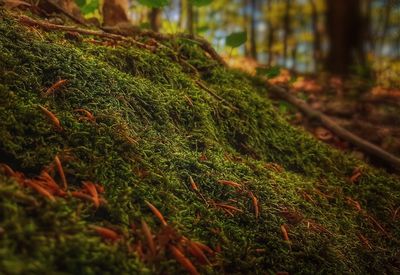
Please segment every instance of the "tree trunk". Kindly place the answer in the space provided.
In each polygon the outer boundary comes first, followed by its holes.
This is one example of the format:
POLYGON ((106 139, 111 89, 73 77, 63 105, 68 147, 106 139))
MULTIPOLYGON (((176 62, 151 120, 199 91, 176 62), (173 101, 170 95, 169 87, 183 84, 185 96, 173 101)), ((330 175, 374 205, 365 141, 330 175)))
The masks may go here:
POLYGON ((124 23, 129 22, 128 15, 129 1, 127 0, 104 0, 103 7, 102 6, 103 21, 103 25, 108 26, 114 26, 120 23, 124 23))
POLYGON ((188 0, 187 3, 187 15, 186 28, 189 34, 193 35, 194 33, 194 15, 193 6, 188 0))
POLYGON ((161 27, 162 20, 161 19, 161 11, 163 11, 159 8, 152 8, 149 12, 149 20, 151 29, 156 32, 160 32, 159 31, 161 27))
POLYGON ((315 67, 317 71, 320 64, 322 55, 321 54, 321 35, 319 29, 319 22, 318 24, 319 19, 317 7, 315 1, 316 0, 309 0, 312 9, 312 13, 311 18, 312 16, 312 21, 313 39, 314 37, 313 44, 313 55, 315 67))
POLYGON ((327 7, 326 28, 330 44, 328 56, 326 62, 326 67, 329 72, 343 76, 349 73, 350 69, 359 62, 359 65, 366 66, 365 55, 363 47, 363 41, 364 33, 362 24, 363 22, 361 11, 360 0, 327 0, 327 7))
POLYGON ((284 27, 284 36, 283 40, 284 46, 283 53, 284 65, 286 65, 288 54, 288 39, 291 33, 291 29, 290 22, 291 21, 290 14, 291 0, 286 0, 285 12, 284 19, 284 23, 283 21, 284 27))
POLYGON ((268 58, 268 62, 267 60, 268 67, 271 67, 273 60, 273 50, 272 52, 273 45, 275 41, 275 29, 273 25, 271 20, 268 18, 271 10, 271 0, 268 0, 267 3, 267 12, 268 12, 266 21, 268 33, 267 36, 267 44, 268 58))
POLYGON ((381 35, 380 43, 379 48, 379 53, 381 54, 383 50, 385 42, 385 39, 390 26, 390 20, 392 9, 394 8, 395 0, 386 0, 385 3, 385 7, 383 21, 383 25, 382 30, 380 35, 381 35))
POLYGON ((251 4, 250 27, 250 56, 255 60, 257 60, 257 54, 256 35, 256 0, 251 0, 251 4))

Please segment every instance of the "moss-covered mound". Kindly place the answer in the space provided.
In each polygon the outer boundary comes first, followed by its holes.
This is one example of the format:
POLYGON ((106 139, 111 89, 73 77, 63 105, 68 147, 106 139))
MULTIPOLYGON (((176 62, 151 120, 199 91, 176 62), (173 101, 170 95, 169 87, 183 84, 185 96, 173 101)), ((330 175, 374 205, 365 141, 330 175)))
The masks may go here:
MULTIPOLYGON (((220 66, 202 51, 195 42, 182 39, 167 41, 154 52, 123 43, 115 43, 98 38, 61 32, 46 32, 36 28, 23 26, 11 16, 2 14, 0 21, 0 162, 4 163, 0 175, 0 274, 55 274, 63 273, 86 274, 182 273, 193 267, 203 273, 273 273, 281 271, 293 273, 400 273, 400 180, 352 159, 316 141, 308 134, 289 125, 266 98, 267 91, 253 83, 250 77, 220 66), (55 161, 56 155, 60 160, 69 186, 64 190, 60 170, 55 161), (149 203, 160 211, 168 225, 164 225, 149 203), (355 168, 361 169, 361 177, 349 180, 355 168), (56 186, 49 184, 43 171, 56 181, 56 186), (218 96, 211 95, 206 89, 214 91, 218 96)), ((155 43, 142 37, 144 43, 155 43)))

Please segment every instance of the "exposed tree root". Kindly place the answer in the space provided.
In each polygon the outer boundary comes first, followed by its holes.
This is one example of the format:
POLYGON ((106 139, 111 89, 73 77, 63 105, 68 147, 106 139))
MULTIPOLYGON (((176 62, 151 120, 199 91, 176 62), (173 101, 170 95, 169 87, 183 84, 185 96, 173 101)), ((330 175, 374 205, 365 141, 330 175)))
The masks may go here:
POLYGON ((35 20, 27 16, 22 15, 17 17, 20 23, 29 26, 34 26, 42 28, 48 31, 53 30, 57 30, 69 32, 74 32, 82 34, 97 36, 126 42, 131 43, 141 48, 144 48, 149 50, 153 50, 153 47, 124 36, 116 34, 113 34, 101 31, 97 31, 79 28, 72 26, 59 25, 50 23, 40 20, 35 20))
POLYGON ((382 160, 386 163, 390 165, 397 170, 400 171, 400 159, 379 147, 361 138, 340 126, 330 118, 322 113, 318 111, 313 109, 304 102, 303 100, 299 99, 292 95, 284 88, 267 83, 267 89, 271 92, 276 96, 290 103, 299 109, 303 113, 309 117, 313 119, 317 120, 323 124, 327 128, 340 137, 358 147, 368 154, 369 154, 382 160))

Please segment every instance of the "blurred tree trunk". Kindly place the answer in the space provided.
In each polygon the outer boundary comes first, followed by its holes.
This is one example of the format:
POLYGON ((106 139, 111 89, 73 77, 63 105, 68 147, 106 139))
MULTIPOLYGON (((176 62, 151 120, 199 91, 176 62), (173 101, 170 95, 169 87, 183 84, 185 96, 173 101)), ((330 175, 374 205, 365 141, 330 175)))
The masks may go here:
POLYGON ((288 54, 288 40, 291 33, 291 25, 290 27, 291 20, 290 16, 291 0, 286 0, 285 10, 283 26, 284 28, 283 48, 284 46, 283 53, 284 65, 286 65, 288 54))
POLYGON ((149 12, 149 17, 150 27, 153 31, 158 32, 159 32, 162 23, 161 14, 162 10, 159 8, 152 8, 149 12))
POLYGON ((129 4, 129 0, 104 0, 102 9, 103 21, 103 25, 108 26, 114 26, 120 23, 124 23, 129 22, 128 15, 129 4))
POLYGON ((329 51, 326 62, 326 67, 328 71, 334 74, 345 75, 349 72, 352 66, 356 65, 358 60, 360 66, 366 66, 365 53, 363 47, 364 37, 363 20, 361 10, 360 0, 327 0, 327 7, 326 28, 330 43, 329 47, 329 51))
POLYGON ((372 4, 373 0, 367 0, 366 5, 365 27, 365 33, 367 42, 368 40, 369 47, 372 52, 376 51, 375 50, 376 42, 375 44, 374 38, 372 24, 372 4))
MULTIPOLYGON (((248 8, 250 5, 250 1, 253 1, 251 0, 243 0, 242 2, 243 16, 243 20, 244 30, 248 33, 249 33, 250 25, 249 21, 250 21, 248 12, 248 8)), ((245 53, 244 53, 246 57, 250 57, 251 55, 251 49, 250 40, 247 40, 244 47, 245 53)))
POLYGON ((184 0, 179 0, 178 4, 179 14, 178 23, 177 23, 179 28, 183 29, 184 27, 183 23, 184 21, 184 4, 184 0))
POLYGON ((388 30, 390 26, 390 19, 392 11, 393 8, 394 10, 394 5, 396 0, 385 0, 385 8, 383 18, 383 25, 381 33, 381 37, 379 45, 379 52, 382 53, 384 46, 385 42, 385 38, 387 34, 388 30))
POLYGON ((315 0, 309 0, 310 6, 311 4, 312 14, 311 13, 312 20, 313 40, 313 56, 314 60, 315 68, 317 71, 321 61, 321 56, 322 58, 321 51, 321 34, 319 30, 319 25, 318 20, 319 22, 319 17, 317 8, 315 0))
POLYGON ((251 0, 250 6, 251 10, 250 17, 250 55, 253 59, 257 60, 257 54, 256 35, 256 0, 251 0))
POLYGON ((187 15, 186 28, 189 33, 189 34, 193 35, 194 33, 194 14, 193 5, 187 0, 187 4, 186 2, 187 8, 187 15))
POLYGON ((297 67, 297 43, 293 46, 291 54, 293 62, 292 66, 292 70, 295 71, 296 71, 297 67))
POLYGON ((275 42, 275 29, 270 18, 269 17, 270 11, 271 13, 271 0, 267 0, 267 17, 266 22, 268 35, 267 33, 267 44, 268 58, 268 62, 267 60, 268 67, 271 67, 273 60, 273 50, 272 50, 274 42, 275 42))

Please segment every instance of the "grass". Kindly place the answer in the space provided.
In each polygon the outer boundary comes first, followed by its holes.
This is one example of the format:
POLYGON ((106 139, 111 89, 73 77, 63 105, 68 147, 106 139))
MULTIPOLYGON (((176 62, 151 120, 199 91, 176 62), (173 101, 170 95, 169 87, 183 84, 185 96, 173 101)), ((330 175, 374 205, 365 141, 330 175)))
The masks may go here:
MULTIPOLYGON (((68 196, 50 202, 31 188, 22 186, 16 179, 0 172, 0 272, 8 274, 66 273, 81 274, 176 273, 184 270, 161 239, 177 246, 181 235, 201 242, 220 252, 209 258, 213 265, 200 265, 196 257, 188 256, 199 271, 206 273, 274 273, 280 271, 295 273, 400 273, 400 214, 395 213, 400 205, 400 178, 368 166, 320 143, 308 134, 289 125, 266 97, 268 92, 243 73, 221 67, 190 41, 177 38, 164 43, 177 54, 163 47, 154 52, 123 44, 112 46, 93 44, 88 36, 72 40, 61 32, 46 33, 40 30, 21 26, 6 12, 0 20, 0 161, 32 179, 52 163, 56 155, 60 156, 69 185, 69 191, 81 190, 83 181, 92 181, 104 185, 107 203, 96 209, 92 203, 68 196), (156 257, 141 257, 138 246, 147 253, 149 248, 140 226, 142 219, 146 221, 159 243, 156 257), (115 242, 105 240, 92 229, 94 225, 114 229, 122 239, 115 242), (147 206, 146 201, 155 205, 165 217, 169 225, 165 229, 147 206), (62 130, 56 129, 38 105, 44 106, 61 121, 62 130), (60 79, 67 79, 68 83, 45 98, 42 93, 60 79), (218 100, 196 84, 197 77, 225 101, 218 100), (253 192, 260 204, 260 217, 256 219, 249 191, 253 192), (241 209, 231 215, 214 204, 225 203, 241 209), (221 179, 234 181, 244 186, 241 190, 217 183, 221 179), (362 169, 362 176, 356 184, 349 180, 355 167, 362 169), (95 121, 88 121, 78 109, 85 109, 95 116, 95 121), (189 175, 193 178, 200 190, 196 192, 191 189, 189 175), (287 230, 290 242, 284 240, 281 230, 283 224, 287 230), (177 56, 191 65, 176 61, 177 56), (190 67, 196 68, 198 75, 194 74, 190 67)), ((60 183, 59 175, 53 171, 52 176, 60 183)))

